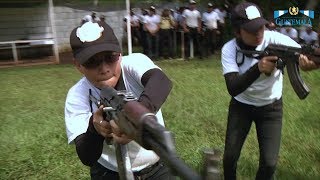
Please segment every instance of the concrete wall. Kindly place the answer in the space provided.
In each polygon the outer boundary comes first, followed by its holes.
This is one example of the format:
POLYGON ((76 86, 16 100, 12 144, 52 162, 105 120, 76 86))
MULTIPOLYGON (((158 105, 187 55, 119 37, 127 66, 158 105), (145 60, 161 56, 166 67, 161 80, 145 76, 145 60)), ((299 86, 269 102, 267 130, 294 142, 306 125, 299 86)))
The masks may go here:
MULTIPOLYGON (((90 14, 90 12, 82 10, 73 9, 66 7, 54 7, 55 25, 59 50, 59 52, 63 52, 68 50, 70 49, 69 40, 69 36, 72 29, 79 25, 81 20, 85 15, 90 14)), ((120 43, 123 35, 123 22, 122 20, 126 13, 126 11, 110 11, 108 12, 97 12, 97 15, 105 15, 106 17, 106 21, 113 29, 115 33, 118 38, 120 43)))
POLYGON ((52 34, 52 31, 50 27, 50 23, 48 13, 48 8, 0 8, 0 41, 6 41, 17 40, 28 39, 42 35, 44 36, 52 34))
MULTIPOLYGON (((0 42, 18 40, 32 39, 53 38, 53 29, 52 31, 47 5, 42 7, 22 8, 0 8, 0 42)), ((80 10, 66 7, 54 6, 54 22, 56 33, 59 52, 63 52, 70 51, 69 38, 70 33, 74 27, 79 25, 82 18, 86 15, 91 13, 90 11, 80 10)), ((121 11, 97 12, 97 15, 102 15, 102 14, 106 16, 106 22, 114 29, 115 33, 118 38, 120 43, 123 33, 123 22, 122 20, 127 11, 123 10, 121 11)))

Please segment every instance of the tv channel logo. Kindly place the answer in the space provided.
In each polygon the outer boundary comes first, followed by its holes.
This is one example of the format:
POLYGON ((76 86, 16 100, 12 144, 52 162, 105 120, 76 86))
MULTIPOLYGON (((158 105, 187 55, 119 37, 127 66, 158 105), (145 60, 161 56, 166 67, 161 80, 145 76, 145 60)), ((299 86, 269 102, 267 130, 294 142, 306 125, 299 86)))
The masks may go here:
POLYGON ((294 7, 289 7, 288 10, 276 10, 274 11, 274 15, 275 23, 280 26, 282 26, 288 24, 292 25, 293 26, 298 26, 311 25, 312 27, 312 21, 314 18, 314 11, 312 10, 300 10, 299 7, 296 7, 292 6, 294 7))

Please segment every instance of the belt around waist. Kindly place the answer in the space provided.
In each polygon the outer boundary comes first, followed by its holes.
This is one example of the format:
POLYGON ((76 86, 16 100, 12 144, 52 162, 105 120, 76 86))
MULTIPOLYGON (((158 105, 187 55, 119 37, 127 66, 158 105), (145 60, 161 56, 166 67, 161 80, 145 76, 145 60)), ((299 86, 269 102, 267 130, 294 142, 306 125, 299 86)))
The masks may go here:
POLYGON ((157 170, 163 165, 162 163, 158 161, 159 162, 154 163, 154 164, 139 171, 135 172, 133 172, 135 176, 141 176, 149 173, 155 170, 157 170))
POLYGON ((207 28, 206 26, 205 30, 211 30, 209 31, 218 30, 217 28, 207 28))
MULTIPOLYGON (((142 170, 133 172, 134 176, 142 176, 150 173, 152 174, 153 172, 157 172, 163 165, 163 163, 159 161, 155 163, 154 164, 143 169, 142 170)), ((108 171, 106 172, 118 173, 107 168, 100 164, 101 163, 96 162, 91 168, 91 169, 95 168, 93 169, 98 169, 100 171, 104 171, 102 172, 108 171)))

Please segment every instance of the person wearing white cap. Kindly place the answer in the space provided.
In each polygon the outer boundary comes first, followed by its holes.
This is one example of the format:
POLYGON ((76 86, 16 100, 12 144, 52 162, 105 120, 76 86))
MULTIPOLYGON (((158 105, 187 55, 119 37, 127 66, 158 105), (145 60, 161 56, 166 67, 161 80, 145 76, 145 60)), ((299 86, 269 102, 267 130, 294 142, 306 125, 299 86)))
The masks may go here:
POLYGON ((309 45, 313 45, 317 46, 319 45, 318 38, 318 34, 314 31, 312 30, 312 26, 310 25, 306 25, 305 29, 301 30, 299 37, 300 39, 300 43, 306 44, 309 45))
POLYGON ((225 40, 226 31, 225 30, 226 25, 224 24, 226 24, 225 19, 227 17, 227 13, 226 8, 227 8, 226 6, 228 5, 223 5, 225 6, 220 6, 214 9, 214 13, 215 11, 219 16, 220 20, 218 26, 219 24, 218 29, 219 29, 218 44, 219 48, 221 48, 225 40))
POLYGON ((287 21, 284 25, 286 27, 282 27, 280 30, 280 34, 281 33, 288 36, 297 42, 299 42, 298 31, 294 28, 292 27, 290 22, 287 21))
POLYGON ((193 40, 193 42, 195 45, 195 52, 199 54, 201 59, 203 56, 203 52, 201 47, 201 43, 200 41, 202 29, 201 22, 201 16, 200 12, 196 9, 196 3, 194 0, 190 0, 192 1, 189 1, 189 8, 184 10, 182 14, 183 20, 182 24, 183 30, 186 35, 186 41, 187 39, 186 48, 185 46, 186 51, 184 52, 188 52, 189 48, 190 41, 193 40))
POLYGON ((203 28, 204 34, 204 41, 205 41, 204 46, 205 52, 203 53, 207 56, 210 56, 212 53, 213 55, 217 45, 217 40, 218 26, 220 19, 219 15, 215 12, 213 10, 213 5, 212 3, 208 3, 207 7, 207 11, 203 13, 202 17, 202 21, 204 26, 203 28))
POLYGON ((116 180, 120 179, 114 144, 111 141, 127 146, 131 167, 135 179, 156 180, 163 180, 174 179, 168 167, 157 155, 154 151, 145 149, 121 131, 114 121, 103 116, 103 106, 98 107, 96 103, 92 101, 92 97, 100 101, 101 92, 104 87, 111 87, 117 90, 124 90, 132 92, 133 96, 137 98, 139 103, 156 115, 157 122, 164 126, 164 122, 161 110, 161 106, 165 101, 172 87, 172 83, 159 67, 152 62, 148 57, 140 53, 133 53, 127 56, 121 56, 121 48, 118 40, 110 26, 104 22, 87 22, 82 25, 73 29, 70 35, 70 43, 74 59, 74 65, 83 77, 69 89, 65 103, 65 122, 67 138, 69 144, 75 144, 77 155, 83 164, 90 167, 90 175, 92 180, 100 180, 105 179, 116 180))
MULTIPOLYGON (((301 46, 291 38, 278 32, 265 30, 265 25, 269 22, 263 18, 262 13, 258 6, 252 3, 246 2, 236 5, 231 14, 231 20, 235 33, 235 37, 224 45, 222 49, 221 59, 222 67, 227 89, 231 97, 228 114, 228 118, 223 159, 224 180, 235 180, 236 176, 237 164, 243 145, 250 130, 252 123, 255 123, 260 155, 259 160, 259 167, 256 176, 256 180, 267 180, 272 179, 276 170, 277 161, 278 163, 281 136, 283 109, 282 97, 283 79, 283 74, 281 70, 276 68, 276 60, 279 58, 275 56, 266 56, 258 59, 256 56, 244 54, 242 50, 254 50, 263 51, 270 43, 300 48, 301 46)), ((308 62, 308 58, 303 55, 299 55, 299 62, 308 62)))
POLYGON ((130 20, 131 32, 131 36, 133 44, 137 44, 141 45, 142 44, 141 41, 140 24, 139 17, 135 14, 133 10, 131 8, 130 13, 130 14, 125 16, 124 19, 124 28, 127 33, 127 22, 128 18, 130 20))
POLYGON ((159 57, 159 29, 160 17, 156 12, 156 10, 154 6, 150 6, 149 11, 149 15, 145 16, 144 29, 145 27, 146 33, 146 39, 148 50, 147 55, 151 58, 155 58, 155 59, 159 57))
POLYGON ((175 23, 174 19, 171 15, 171 13, 169 9, 165 9, 162 11, 161 18, 159 25, 160 30, 159 31, 160 40, 159 53, 160 56, 163 57, 170 59, 174 56, 173 39, 173 28, 175 27, 175 23))

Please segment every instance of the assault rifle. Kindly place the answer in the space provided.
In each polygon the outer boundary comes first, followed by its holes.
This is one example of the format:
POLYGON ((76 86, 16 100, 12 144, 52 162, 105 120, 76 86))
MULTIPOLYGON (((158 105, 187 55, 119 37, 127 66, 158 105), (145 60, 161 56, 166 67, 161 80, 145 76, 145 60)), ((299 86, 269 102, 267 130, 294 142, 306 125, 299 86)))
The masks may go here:
MULTIPOLYGON (((180 159, 176 153, 174 144, 171 132, 157 122, 157 117, 146 108, 138 102, 131 92, 123 91, 117 91, 109 86, 101 90, 100 96, 100 100, 96 101, 97 106, 103 105, 104 114, 108 120, 113 119, 115 122, 124 133, 140 145, 146 149, 154 151, 160 158, 171 170, 175 174, 186 180, 201 180, 200 176, 190 168, 180 159)), ((116 154, 120 178, 123 179, 131 179, 130 174, 128 177, 127 173, 132 173, 127 165, 128 163, 128 157, 123 152, 116 154)), ((120 151, 124 149, 118 148, 120 151)))
MULTIPOLYGON (((241 50, 237 50, 247 56, 253 57, 257 59, 261 59, 265 56, 276 56, 279 58, 276 62, 276 66, 277 68, 282 70, 283 72, 285 65, 287 70, 287 71, 291 85, 296 93, 300 99, 305 99, 308 95, 310 91, 307 85, 305 84, 300 75, 299 68, 299 58, 300 54, 306 55, 308 56, 312 55, 313 56, 320 56, 315 54, 315 49, 317 49, 313 46, 308 45, 304 45, 300 48, 274 44, 270 44, 262 51, 241 50)), ((316 64, 320 64, 320 57, 316 57, 318 58, 312 59, 316 64)))
MULTIPOLYGON (((112 142, 112 138, 106 138, 105 140, 108 145, 112 145, 113 144, 115 148, 116 157, 118 168, 119 176, 120 180, 130 180, 135 178, 131 169, 131 164, 129 156, 128 151, 127 145, 122 145, 118 143, 112 142)), ((115 115, 114 114, 114 108, 106 101, 102 101, 103 98, 97 99, 91 94, 89 96, 90 101, 95 103, 98 108, 102 105, 104 106, 103 110, 104 112, 103 117, 104 119, 109 121, 113 119, 114 119, 115 115)), ((128 93, 123 92, 125 96, 127 101, 136 99, 128 93)))

